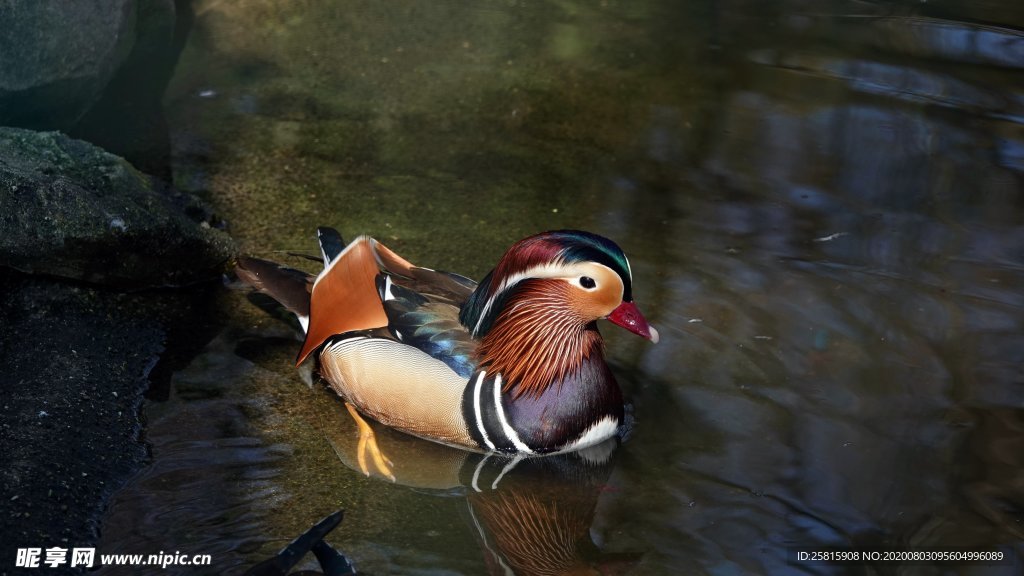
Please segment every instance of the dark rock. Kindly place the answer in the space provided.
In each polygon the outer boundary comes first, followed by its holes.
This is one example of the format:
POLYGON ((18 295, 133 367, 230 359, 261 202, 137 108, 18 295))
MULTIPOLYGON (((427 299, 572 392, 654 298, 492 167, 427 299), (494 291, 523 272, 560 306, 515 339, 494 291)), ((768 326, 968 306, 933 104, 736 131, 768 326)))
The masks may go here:
MULTIPOLYGON (((142 441, 139 413, 144 393, 159 365, 183 348, 173 335, 188 332, 190 343, 200 345, 208 339, 215 316, 209 310, 214 300, 209 289, 123 294, 104 288, 75 285, 0 269, 0 375, 0 455, 0 559, 0 574, 22 573, 12 569, 18 548, 96 547, 101 516, 107 501, 145 461, 148 452, 142 441)), ((56 569, 43 568, 46 573, 85 573, 66 564, 56 569)))
POLYGON ((189 219, 184 213, 203 214, 203 209, 193 198, 167 188, 157 180, 136 171, 127 162, 85 142, 74 140, 58 133, 39 133, 20 129, 0 128, 0 237, 0 264, 28 272, 131 288, 188 284, 218 277, 234 246, 229 237, 205 223, 189 219))
POLYGON ((0 11, 0 98, 0 125, 12 125, 40 129, 66 129, 75 123, 96 101, 118 68, 129 54, 135 40, 136 4, 134 0, 95 0, 88 2, 68 2, 64 0, 5 0, 0 11))

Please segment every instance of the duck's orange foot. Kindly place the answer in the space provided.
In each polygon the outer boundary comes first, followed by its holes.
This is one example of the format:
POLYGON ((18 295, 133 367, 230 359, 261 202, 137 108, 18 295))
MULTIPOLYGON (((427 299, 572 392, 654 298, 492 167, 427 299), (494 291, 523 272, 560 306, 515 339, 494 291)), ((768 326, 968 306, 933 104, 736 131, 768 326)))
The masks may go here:
POLYGON ((351 403, 345 402, 346 408, 358 426, 360 436, 357 449, 357 459, 360 469, 366 476, 370 476, 371 472, 367 460, 368 451, 376 472, 394 482, 396 481, 391 469, 393 464, 378 447, 374 431, 362 417, 351 403))

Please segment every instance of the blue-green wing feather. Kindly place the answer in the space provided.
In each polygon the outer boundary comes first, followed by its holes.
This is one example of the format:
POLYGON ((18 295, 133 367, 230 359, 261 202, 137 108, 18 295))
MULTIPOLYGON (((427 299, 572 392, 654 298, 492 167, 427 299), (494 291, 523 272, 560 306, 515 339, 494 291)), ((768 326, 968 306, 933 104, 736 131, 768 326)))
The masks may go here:
POLYGON ((381 274, 378 278, 378 287, 389 322, 388 329, 395 338, 405 344, 414 347, 443 362, 461 376, 468 379, 476 369, 475 355, 477 344, 459 320, 459 309, 474 287, 472 282, 460 276, 423 269, 414 272, 417 278, 402 278, 381 274))

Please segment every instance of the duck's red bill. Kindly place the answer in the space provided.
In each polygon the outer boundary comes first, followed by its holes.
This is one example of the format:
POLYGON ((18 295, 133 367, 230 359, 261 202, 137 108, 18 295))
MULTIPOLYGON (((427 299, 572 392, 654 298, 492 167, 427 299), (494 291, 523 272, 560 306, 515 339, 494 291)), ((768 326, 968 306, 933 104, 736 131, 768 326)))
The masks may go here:
POLYGON ((607 318, 609 321, 651 341, 653 343, 657 343, 659 339, 659 335, 656 329, 649 324, 639 310, 635 303, 623 301, 607 318))

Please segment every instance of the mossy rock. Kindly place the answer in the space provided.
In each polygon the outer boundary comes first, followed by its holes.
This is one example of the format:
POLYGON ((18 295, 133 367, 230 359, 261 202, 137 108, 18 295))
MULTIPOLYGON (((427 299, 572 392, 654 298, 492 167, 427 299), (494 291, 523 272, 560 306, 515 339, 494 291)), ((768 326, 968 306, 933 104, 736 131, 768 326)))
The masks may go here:
POLYGON ((235 249, 230 237, 198 218, 204 212, 196 199, 176 191, 131 167, 127 162, 92 145, 54 132, 42 132, 0 127, 0 243, 0 264, 27 272, 114 286, 134 288, 190 284, 217 277, 235 249))

